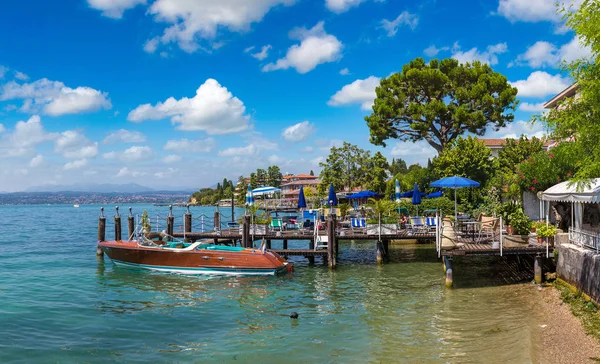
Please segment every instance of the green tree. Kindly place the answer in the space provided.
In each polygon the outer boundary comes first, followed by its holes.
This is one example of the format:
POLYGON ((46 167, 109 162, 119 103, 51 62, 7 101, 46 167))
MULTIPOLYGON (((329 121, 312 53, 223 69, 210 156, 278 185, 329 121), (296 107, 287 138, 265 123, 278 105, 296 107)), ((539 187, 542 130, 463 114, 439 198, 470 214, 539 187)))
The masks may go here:
POLYGON ((238 179, 237 188, 237 194, 238 192, 237 199, 237 203, 242 206, 245 202, 245 197, 248 186, 246 179, 242 176, 241 175, 238 179))
POLYGON ((534 137, 530 140, 525 136, 521 136, 519 140, 511 139, 507 139, 503 147, 498 154, 498 160, 499 166, 504 172, 514 171, 516 165, 530 157, 532 155, 542 150, 544 144, 543 141, 538 138, 534 137))
POLYGON ((253 171, 250 175, 250 183, 251 189, 255 189, 260 186, 257 178, 257 174, 254 172, 253 171))
POLYGON ((312 170, 310 170, 310 176, 314 176, 314 171, 312 170))
MULTIPOLYGON (((266 170, 260 168, 256 170, 256 177, 257 187, 265 186, 267 183, 267 181, 268 175, 266 170)), ((253 189, 255 188, 253 185, 253 189)))
POLYGON ((407 173, 399 181, 401 185, 401 190, 406 191, 413 190, 415 183, 418 184, 421 191, 428 185, 430 180, 429 171, 425 168, 417 164, 412 164, 409 168, 407 173))
POLYGON ((371 159, 368 164, 367 176, 367 180, 365 186, 369 190, 371 190, 377 193, 385 193, 386 187, 387 174, 387 170, 389 166, 386 158, 378 151, 371 159))
POLYGON ((389 166, 389 170, 392 175, 403 174, 405 174, 408 170, 406 163, 402 158, 397 158, 399 159, 392 159, 392 161, 389 166))
POLYGON ((492 158, 492 152, 484 143, 473 137, 464 138, 460 137, 454 141, 450 147, 433 160, 433 165, 435 174, 440 177, 444 177, 456 175, 465 177, 477 181, 483 186, 487 183, 488 179, 493 175, 497 166, 497 160, 492 158))
POLYGON ((588 59, 577 60, 565 66, 576 82, 578 88, 576 97, 571 97, 564 100, 548 113, 538 117, 554 129, 554 137, 558 139, 568 138, 575 145, 579 151, 584 151, 573 179, 580 184, 600 175, 600 78, 598 78, 600 71, 600 5, 597 1, 585 0, 575 12, 572 8, 563 7, 562 11, 568 26, 575 30, 581 43, 592 50, 592 56, 588 59))
POLYGON ((282 178, 282 174, 279 166, 269 166, 267 170, 267 185, 270 186, 279 188, 281 185, 282 178))
POLYGON ((402 71, 381 80, 377 89, 372 114, 365 118, 370 130, 370 140, 373 144, 386 146, 385 141, 390 138, 413 142, 425 140, 440 153, 459 136, 466 132, 482 136, 490 125, 496 130, 515 120, 512 113, 516 108, 517 89, 510 86, 506 77, 492 69, 489 65, 478 62, 460 64, 456 59, 432 60, 427 64, 423 58, 417 58, 403 66, 402 71))
POLYGON ((350 143, 344 142, 341 147, 332 147, 326 161, 320 164, 322 169, 320 177, 322 181, 327 187, 332 182, 337 192, 344 188, 351 189, 365 184, 367 175, 367 167, 370 160, 370 152, 350 143))

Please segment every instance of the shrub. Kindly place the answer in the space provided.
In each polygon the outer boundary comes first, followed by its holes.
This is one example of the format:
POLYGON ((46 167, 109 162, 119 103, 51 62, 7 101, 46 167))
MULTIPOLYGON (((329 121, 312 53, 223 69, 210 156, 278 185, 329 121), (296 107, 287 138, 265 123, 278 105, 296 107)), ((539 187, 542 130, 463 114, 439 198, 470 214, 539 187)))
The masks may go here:
POLYGON ((553 225, 550 224, 548 225, 544 224, 538 226, 536 230, 536 235, 539 237, 554 237, 557 233, 557 228, 553 225))
POLYGON ((509 219, 510 225, 513 229, 516 235, 528 235, 531 230, 532 225, 532 221, 526 216, 521 208, 509 215, 509 219))

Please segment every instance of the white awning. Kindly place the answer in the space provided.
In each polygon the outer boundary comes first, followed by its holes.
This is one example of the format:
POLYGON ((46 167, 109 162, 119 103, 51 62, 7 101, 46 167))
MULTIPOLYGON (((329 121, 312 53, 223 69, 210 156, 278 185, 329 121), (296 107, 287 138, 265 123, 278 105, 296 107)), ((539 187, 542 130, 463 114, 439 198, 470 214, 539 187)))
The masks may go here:
POLYGON ((578 192, 576 184, 569 185, 571 181, 562 182, 549 188, 542 193, 542 200, 547 201, 572 202, 591 203, 600 203, 600 178, 591 179, 591 184, 585 187, 582 191, 578 192))
POLYGON ((272 195, 272 194, 281 192, 281 189, 274 187, 267 186, 263 186, 252 190, 253 195, 255 196, 268 195, 272 195))

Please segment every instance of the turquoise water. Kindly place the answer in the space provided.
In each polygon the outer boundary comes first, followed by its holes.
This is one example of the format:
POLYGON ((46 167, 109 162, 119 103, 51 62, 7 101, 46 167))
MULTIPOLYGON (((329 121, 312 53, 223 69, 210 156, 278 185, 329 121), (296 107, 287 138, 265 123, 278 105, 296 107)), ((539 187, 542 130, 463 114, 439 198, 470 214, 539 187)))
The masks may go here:
MULTIPOLYGON (((213 277, 183 276, 147 272, 115 267, 108 258, 96 258, 95 251, 99 206, 82 206, 78 209, 68 206, 0 206, 0 363, 133 362, 156 363, 191 362, 309 363, 446 362, 534 362, 539 336, 539 320, 534 313, 539 294, 529 284, 496 286, 500 273, 488 270, 489 261, 483 261, 475 265, 455 262, 457 290, 445 290, 442 266, 435 258, 434 247, 393 247, 391 263, 381 267, 375 264, 374 243, 341 243, 338 271, 330 271, 321 262, 311 266, 298 257, 294 274, 272 277, 213 277), (293 311, 300 313, 299 320, 293 320, 287 316, 293 311)), ((134 213, 147 208, 152 216, 166 213, 168 208, 134 204, 134 213)), ((213 210, 196 208, 191 210, 196 217, 203 211, 210 216, 213 210)), ((185 210, 177 207, 174 211, 179 217, 185 210)))

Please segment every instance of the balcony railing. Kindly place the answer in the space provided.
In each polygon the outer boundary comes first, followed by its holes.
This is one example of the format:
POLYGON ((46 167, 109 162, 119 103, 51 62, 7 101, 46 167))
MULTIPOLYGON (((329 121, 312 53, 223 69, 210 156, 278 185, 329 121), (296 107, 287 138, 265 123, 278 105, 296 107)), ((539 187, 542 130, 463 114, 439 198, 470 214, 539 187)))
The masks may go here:
POLYGON ((600 233, 597 232, 587 231, 580 229, 571 227, 569 230, 569 241, 574 244, 599 252, 600 248, 600 233))

